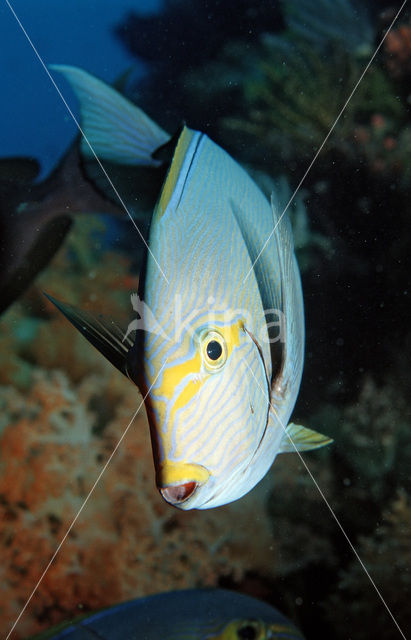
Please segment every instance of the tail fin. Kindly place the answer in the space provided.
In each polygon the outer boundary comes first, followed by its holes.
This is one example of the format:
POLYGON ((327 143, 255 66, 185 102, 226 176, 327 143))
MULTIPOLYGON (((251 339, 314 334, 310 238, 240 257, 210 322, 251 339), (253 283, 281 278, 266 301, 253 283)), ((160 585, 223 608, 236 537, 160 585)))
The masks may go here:
POLYGON ((85 137, 81 141, 81 150, 85 157, 94 157, 93 150, 99 159, 121 164, 157 167, 161 164, 152 157, 153 152, 167 142, 170 136, 153 121, 139 108, 111 87, 80 68, 64 65, 50 65, 51 69, 62 73, 76 94, 80 102, 81 124, 85 137))

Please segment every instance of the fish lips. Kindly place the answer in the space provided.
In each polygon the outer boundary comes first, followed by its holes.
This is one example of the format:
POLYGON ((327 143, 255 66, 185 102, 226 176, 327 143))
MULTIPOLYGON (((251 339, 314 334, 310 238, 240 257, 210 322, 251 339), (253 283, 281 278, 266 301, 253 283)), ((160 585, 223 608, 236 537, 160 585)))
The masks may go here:
POLYGON ((173 506, 182 509, 200 508, 204 498, 203 488, 211 489, 214 483, 210 473, 203 465, 193 463, 173 462, 167 460, 158 466, 156 477, 157 486, 164 500, 173 506))

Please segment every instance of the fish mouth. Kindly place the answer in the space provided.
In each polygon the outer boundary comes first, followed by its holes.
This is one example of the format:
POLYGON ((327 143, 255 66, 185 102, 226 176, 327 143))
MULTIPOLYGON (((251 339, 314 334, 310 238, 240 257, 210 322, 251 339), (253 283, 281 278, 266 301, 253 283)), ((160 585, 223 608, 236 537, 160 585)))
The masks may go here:
POLYGON ((178 485, 173 485, 160 488, 160 493, 165 501, 175 506, 181 504, 189 499, 195 492, 199 486, 197 482, 192 481, 178 485))
POLYGON ((165 501, 174 506, 179 507, 188 501, 193 498, 199 488, 208 482, 210 475, 209 471, 201 465, 186 463, 174 463, 170 461, 165 461, 161 466, 158 473, 158 479, 157 484, 161 495, 165 501))

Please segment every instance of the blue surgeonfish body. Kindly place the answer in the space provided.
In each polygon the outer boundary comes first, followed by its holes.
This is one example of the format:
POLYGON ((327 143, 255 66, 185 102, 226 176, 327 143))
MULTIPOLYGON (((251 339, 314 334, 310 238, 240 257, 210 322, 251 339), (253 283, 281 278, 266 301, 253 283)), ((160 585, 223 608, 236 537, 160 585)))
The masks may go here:
MULTIPOLYGON (((139 291, 143 331, 124 333, 113 324, 53 300, 78 329, 118 368, 138 385, 144 398, 150 425, 157 485, 165 500, 182 509, 218 507, 241 497, 259 482, 280 452, 313 449, 331 441, 315 431, 289 422, 300 384, 304 355, 304 312, 299 271, 294 252, 291 227, 272 196, 271 203, 244 170, 229 155, 205 135, 185 127, 171 138, 139 109, 114 90, 82 70, 73 67, 59 66, 80 100, 82 128, 90 145, 101 160, 131 165, 164 166, 159 158, 168 149, 167 173, 152 216, 146 261, 139 291)), ((83 154, 91 155, 89 144, 83 141, 83 154)))
POLYGON ((36 637, 37 640, 90 640, 98 638, 102 640, 122 640, 126 638, 136 638, 149 640, 304 640, 299 631, 276 609, 264 602, 243 594, 221 589, 192 589, 157 594, 116 605, 65 624, 36 637))

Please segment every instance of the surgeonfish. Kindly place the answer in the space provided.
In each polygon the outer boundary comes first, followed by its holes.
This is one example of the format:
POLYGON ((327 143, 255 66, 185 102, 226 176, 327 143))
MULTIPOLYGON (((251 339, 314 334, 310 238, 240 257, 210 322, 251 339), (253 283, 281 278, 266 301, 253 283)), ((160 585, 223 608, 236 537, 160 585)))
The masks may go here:
POLYGON ((146 640, 303 640, 303 636, 288 620, 274 608, 266 603, 252 597, 222 589, 194 589, 157 594, 123 603, 62 625, 37 636, 37 640, 90 640, 95 637, 104 640, 121 640, 125 638, 146 640))
POLYGON ((165 501, 182 509, 204 509, 226 504, 243 496, 263 478, 278 453, 313 449, 327 444, 332 440, 310 429, 289 422, 300 385, 304 356, 304 315, 301 285, 290 223, 272 196, 271 203, 241 166, 205 135, 184 126, 173 136, 169 136, 142 111, 109 86, 80 69, 67 66, 54 66, 70 83, 80 101, 82 127, 88 142, 83 141, 83 153, 91 155, 89 144, 101 160, 126 165, 167 166, 165 178, 152 214, 147 253, 138 291, 139 318, 127 334, 112 321, 86 313, 50 297, 71 322, 119 369, 138 386, 145 400, 150 429, 157 485, 165 501))
MULTIPOLYGON (((0 313, 4 312, 29 286, 53 257, 64 241, 76 217, 92 213, 124 216, 124 210, 112 188, 94 157, 83 153, 78 137, 66 152, 56 166, 45 179, 39 180, 41 165, 33 158, 16 157, 0 158, 0 313)), ((131 166, 105 162, 105 166, 115 187, 129 210, 143 230, 151 214, 164 178, 166 168, 163 163, 156 162, 149 166, 131 166), (138 202, 135 198, 135 184, 138 184, 138 202)))

